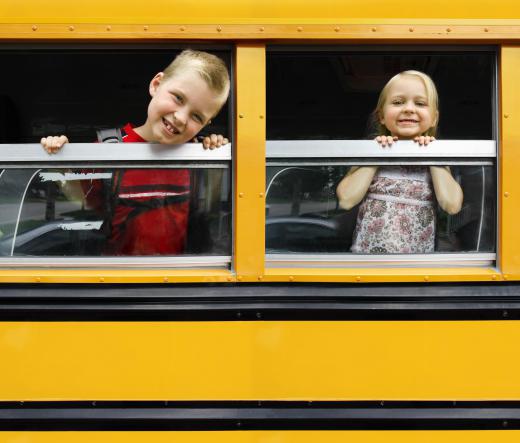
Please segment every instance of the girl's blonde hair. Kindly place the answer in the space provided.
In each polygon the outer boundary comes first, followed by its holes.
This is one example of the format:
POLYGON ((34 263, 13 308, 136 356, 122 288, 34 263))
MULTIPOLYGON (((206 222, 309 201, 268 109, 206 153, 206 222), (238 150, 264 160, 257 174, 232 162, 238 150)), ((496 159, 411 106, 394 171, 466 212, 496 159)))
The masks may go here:
POLYGON ((165 80, 166 79, 186 70, 190 70, 194 71, 205 81, 209 88, 219 96, 221 106, 225 103, 228 97, 230 88, 230 80, 227 67, 223 60, 216 56, 206 52, 188 49, 181 52, 163 71, 165 80))
POLYGON ((381 135, 391 135, 389 130, 381 123, 381 118, 383 113, 383 109, 387 99, 389 89, 394 82, 405 76, 414 76, 420 78, 424 83, 427 95, 428 105, 435 119, 435 124, 424 133, 423 135, 435 136, 437 131, 439 111, 439 102, 437 90, 433 81, 428 75, 422 72, 414 70, 406 70, 392 77, 383 88, 380 93, 376 107, 373 112, 371 117, 373 130, 375 132, 374 136, 381 135))

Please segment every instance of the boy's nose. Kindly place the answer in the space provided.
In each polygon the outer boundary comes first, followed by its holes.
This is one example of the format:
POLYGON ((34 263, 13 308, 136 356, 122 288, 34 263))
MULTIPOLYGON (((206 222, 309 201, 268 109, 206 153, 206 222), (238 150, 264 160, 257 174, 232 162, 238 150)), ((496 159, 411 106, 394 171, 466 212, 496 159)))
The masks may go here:
POLYGON ((185 125, 187 120, 186 121, 187 117, 184 112, 180 111, 175 111, 173 114, 173 118, 176 123, 181 125, 185 125))

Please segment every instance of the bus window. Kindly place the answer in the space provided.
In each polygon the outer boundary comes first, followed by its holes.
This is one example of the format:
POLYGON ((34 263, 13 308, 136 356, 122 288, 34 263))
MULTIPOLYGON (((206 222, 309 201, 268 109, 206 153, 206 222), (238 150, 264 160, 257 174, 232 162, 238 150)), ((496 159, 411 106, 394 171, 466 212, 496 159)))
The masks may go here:
POLYGON ((204 169, 200 168, 182 169, 125 170, 120 169, 70 170, 61 169, 5 169, 0 177, 0 256, 6 257, 37 256, 67 256, 178 255, 200 254, 205 255, 230 255, 230 206, 229 179, 227 169, 204 169), (154 175, 184 174, 191 185, 184 190, 176 189, 139 190, 130 190, 121 186, 115 191, 115 181, 123 173, 130 175, 148 174, 153 171, 154 175))
MULTIPOLYGON (((292 165, 288 164, 284 166, 269 166, 267 172, 268 176, 266 210, 266 253, 351 253, 352 241, 358 216, 359 204, 347 211, 339 207, 336 191, 337 182, 348 172, 349 166, 328 166, 292 165)), ((436 221, 435 240, 435 253, 454 252, 495 252, 496 184, 494 166, 487 164, 478 166, 451 166, 452 173, 461 186, 465 196, 461 211, 455 215, 449 215, 436 206, 434 216, 436 221)))
MULTIPOLYGON (((11 45, 0 48, 0 58, 5 66, 14 67, 0 72, 0 140, 2 152, 0 184, 0 259, 16 266, 16 258, 27 257, 64 257, 62 265, 70 265, 65 258, 98 257, 145 256, 176 257, 167 264, 193 267, 219 265, 229 268, 231 260, 231 145, 212 150, 204 150, 201 143, 187 143, 172 147, 143 143, 101 145, 96 142, 96 129, 119 128, 126 122, 143 125, 150 100, 149 83, 156 73, 163 70, 183 48, 167 46, 93 45, 11 45), (41 136, 66 134, 71 142, 57 155, 49 156, 39 144, 41 136), (207 262, 188 259, 190 256, 207 258, 207 262)), ((199 135, 220 134, 231 139, 230 106, 226 103, 215 118, 199 135)), ((191 48, 217 54, 231 68, 230 49, 191 48)))
MULTIPOLYGON (((496 249, 496 200, 497 184, 496 159, 497 155, 495 113, 496 81, 496 53, 490 49, 436 49, 398 48, 394 52, 384 48, 315 48, 311 49, 274 47, 267 54, 267 110, 266 250, 268 264, 291 259, 320 260, 319 254, 334 253, 339 261, 353 264, 362 255, 371 255, 370 260, 382 260, 391 264, 395 254, 431 254, 433 263, 451 257, 455 265, 460 259, 467 264, 494 262, 496 249), (378 247, 368 241, 364 248, 359 246, 360 229, 358 224, 364 213, 359 214, 360 204, 346 210, 340 207, 336 193, 338 184, 351 168, 361 166, 377 166, 378 174, 394 174, 398 170, 415 172, 429 182, 429 166, 447 166, 465 195, 459 213, 450 215, 441 209, 434 196, 428 204, 433 208, 425 210, 430 248, 420 251, 404 245, 401 249, 378 247), (429 74, 436 84, 440 100, 440 121, 437 141, 422 149, 410 142, 401 141, 391 149, 381 149, 373 139, 375 135, 368 119, 375 106, 380 90, 392 76, 405 70, 417 70, 429 74)), ((415 227, 401 226, 405 231, 415 227)))

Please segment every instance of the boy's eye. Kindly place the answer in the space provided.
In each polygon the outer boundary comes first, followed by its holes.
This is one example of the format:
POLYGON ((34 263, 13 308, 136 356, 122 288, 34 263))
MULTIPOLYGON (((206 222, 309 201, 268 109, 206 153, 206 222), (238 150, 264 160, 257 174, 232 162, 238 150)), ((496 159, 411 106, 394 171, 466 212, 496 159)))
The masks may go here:
POLYGON ((399 99, 395 99, 394 101, 393 99, 391 103, 394 105, 399 105, 403 104, 403 100, 399 99))
POLYGON ((202 124, 203 124, 204 119, 203 121, 203 119, 200 115, 196 114, 195 115, 194 113, 193 118, 197 123, 202 124))
POLYGON ((417 107, 418 106, 422 106, 421 107, 427 106, 427 103, 420 101, 418 102, 416 102, 417 107))
POLYGON ((173 97, 178 101, 181 103, 183 102, 183 97, 180 95, 176 93, 172 93, 173 97))

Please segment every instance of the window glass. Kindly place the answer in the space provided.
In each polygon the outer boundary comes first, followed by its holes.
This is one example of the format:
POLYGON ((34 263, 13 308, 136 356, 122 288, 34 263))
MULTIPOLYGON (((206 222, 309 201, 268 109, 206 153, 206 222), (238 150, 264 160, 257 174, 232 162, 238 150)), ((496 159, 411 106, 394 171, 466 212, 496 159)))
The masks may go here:
POLYGON ((224 168, 92 169, 71 170, 72 169, 4 169, 0 177, 0 256, 119 256, 142 255, 230 255, 231 220, 230 207, 229 170, 224 168), (146 186, 134 185, 143 173, 152 177, 146 186))
MULTIPOLYGON (((360 204, 347 211, 339 207, 336 191, 337 184, 348 172, 350 166, 269 166, 267 170, 266 229, 266 253, 351 253, 358 221, 360 204)), ((464 201, 461 211, 455 215, 448 215, 435 202, 431 212, 424 210, 424 214, 418 219, 427 227, 431 213, 434 221, 434 252, 444 253, 451 252, 495 252, 496 188, 496 179, 493 165, 469 166, 451 166, 451 173, 460 184, 464 193, 464 201)), ((414 229, 405 220, 395 226, 398 239, 405 238, 409 229, 414 229)), ((376 216, 369 227, 374 235, 383 232, 381 224, 389 221, 376 216)), ((411 168, 426 170, 424 166, 411 166, 411 168)), ((386 253, 386 251, 377 250, 368 252, 377 253, 386 253)))

